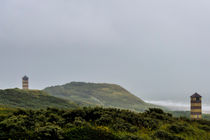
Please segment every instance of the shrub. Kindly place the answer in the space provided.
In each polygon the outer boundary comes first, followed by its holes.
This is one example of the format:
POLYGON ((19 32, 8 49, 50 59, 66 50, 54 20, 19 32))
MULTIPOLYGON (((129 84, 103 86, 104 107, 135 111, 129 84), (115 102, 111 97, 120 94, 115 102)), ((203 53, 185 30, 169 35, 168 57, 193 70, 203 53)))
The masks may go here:
POLYGON ((142 125, 144 128, 148 128, 152 130, 154 130, 158 128, 159 126, 159 121, 155 121, 155 120, 148 117, 146 119, 145 117, 143 121, 142 119, 142 125))
POLYGON ((161 130, 157 131, 156 131, 154 135, 155 138, 158 138, 162 140, 184 140, 184 139, 178 136, 173 135, 165 131, 161 130))
POLYGON ((209 132, 210 130, 210 126, 206 125, 201 125, 199 126, 198 127, 198 128, 209 132))
POLYGON ((96 140, 100 138, 100 140, 121 140, 118 137, 105 129, 101 128, 94 128, 89 126, 85 126, 83 127, 75 127, 67 130, 64 135, 64 138, 68 140, 96 140))
POLYGON ((128 134, 120 138, 122 140, 143 140, 143 138, 141 138, 138 136, 129 134, 128 136, 128 134))
POLYGON ((38 139, 53 140, 63 139, 63 132, 61 128, 55 125, 49 124, 49 125, 42 127, 39 128, 35 131, 34 138, 38 139))
POLYGON ((145 112, 149 114, 153 112, 159 114, 164 114, 164 111, 162 109, 156 108, 148 108, 150 109, 145 112))
POLYGON ((86 121, 80 117, 76 117, 73 124, 76 126, 82 126, 86 125, 86 121))
POLYGON ((194 134, 194 130, 189 128, 191 127, 190 126, 186 124, 180 123, 176 124, 172 124, 170 127, 169 125, 169 131, 173 133, 179 134, 179 133, 194 134))
POLYGON ((102 115, 101 118, 97 119, 96 122, 97 125, 105 125, 106 126, 112 123, 113 120, 109 115, 105 114, 106 115, 102 115))

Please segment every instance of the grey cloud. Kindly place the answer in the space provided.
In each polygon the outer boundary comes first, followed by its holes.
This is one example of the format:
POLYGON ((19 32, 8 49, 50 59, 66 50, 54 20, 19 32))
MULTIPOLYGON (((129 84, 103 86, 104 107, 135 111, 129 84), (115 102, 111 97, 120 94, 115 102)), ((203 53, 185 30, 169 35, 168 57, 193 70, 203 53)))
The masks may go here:
POLYGON ((210 31, 210 11, 209 7, 210 1, 206 0, 197 1, 195 0, 174 0, 170 1, 166 0, 154 0, 148 1, 130 0, 101 0, 103 1, 93 0, 85 1, 79 0, 75 1, 59 0, 33 0, 29 1, 25 0, 2 0, 0 3, 0 62, 1 66, 0 73, 0 88, 20 87, 20 77, 27 73, 30 77, 32 88, 43 88, 50 85, 60 84, 73 81, 107 82, 120 84, 138 96, 144 99, 157 100, 169 99, 174 100, 182 100, 187 101, 189 96, 194 92, 198 92, 203 95, 206 99, 210 99, 209 93, 210 65, 209 57, 210 55, 209 41, 210 31))

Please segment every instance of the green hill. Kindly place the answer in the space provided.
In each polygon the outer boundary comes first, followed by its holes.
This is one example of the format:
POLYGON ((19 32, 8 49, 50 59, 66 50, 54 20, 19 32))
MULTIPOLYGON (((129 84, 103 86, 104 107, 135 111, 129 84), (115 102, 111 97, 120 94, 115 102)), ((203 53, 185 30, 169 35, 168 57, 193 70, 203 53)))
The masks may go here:
POLYGON ((127 109, 138 111, 142 111, 150 107, 155 107, 154 105, 148 104, 143 101, 126 90, 118 85, 112 84, 104 84, 92 83, 76 82, 72 82, 67 84, 59 86, 47 87, 49 88, 44 89, 44 91, 53 96, 59 97, 65 99, 75 102, 81 106, 94 106, 113 107, 127 109))
POLYGON ((37 109, 50 107, 61 108, 75 108, 76 106, 76 105, 66 100, 51 96, 44 92, 39 90, 29 90, 11 89, 8 89, 4 90, 0 90, 0 107, 2 106, 11 107, 26 108, 37 109))

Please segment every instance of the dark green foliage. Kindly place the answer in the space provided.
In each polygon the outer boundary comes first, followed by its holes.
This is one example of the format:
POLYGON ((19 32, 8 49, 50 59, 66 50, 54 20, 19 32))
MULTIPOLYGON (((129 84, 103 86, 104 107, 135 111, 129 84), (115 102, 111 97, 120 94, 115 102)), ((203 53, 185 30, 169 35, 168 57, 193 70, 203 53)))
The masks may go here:
POLYGON ((210 132, 210 126, 206 125, 202 125, 198 127, 200 128, 198 129, 200 129, 210 132))
POLYGON ((169 131, 173 133, 179 134, 180 133, 190 134, 194 134, 194 130, 193 129, 189 129, 191 128, 187 125, 189 124, 183 123, 174 123, 176 124, 172 124, 169 128, 169 131))
POLYGON ((135 132, 139 129, 138 128, 129 123, 124 120, 120 118, 116 118, 116 120, 113 124, 112 128, 117 131, 124 131, 131 132, 135 132))
POLYGON ((113 121, 113 120, 110 115, 104 114, 106 115, 102 115, 99 119, 96 120, 96 124, 99 125, 107 126, 108 125, 112 123, 113 121))
POLYGON ((145 140, 139 136, 133 135, 134 134, 130 134, 128 135, 123 136, 119 139, 124 140, 145 140))
POLYGON ((52 140, 63 139, 63 130, 58 126, 53 124, 49 124, 47 125, 42 127, 38 127, 37 130, 36 129, 32 137, 31 138, 39 139, 52 140))
POLYGON ((85 126, 81 127, 75 127, 66 131, 64 137, 66 138, 64 139, 75 140, 100 140, 98 139, 103 140, 121 140, 118 137, 110 132, 107 131, 101 128, 97 128, 97 129, 90 126, 85 126))
POLYGON ((111 108, 86 108, 80 108, 82 109, 66 110, 53 108, 49 108, 40 110, 26 110, 20 109, 16 110, 12 113, 5 115, 0 122, 0 139, 28 139, 32 140, 36 139, 53 140, 61 139, 78 140, 145 140, 173 140, 196 139, 202 140, 210 139, 210 134, 208 125, 210 122, 205 120, 195 121, 185 120, 177 118, 173 118, 170 114, 166 113, 159 109, 150 109, 143 113, 135 113, 127 110, 123 110, 111 108))
POLYGON ((168 120, 169 121, 172 116, 171 114, 163 112, 164 111, 158 108, 150 108, 150 109, 146 111, 146 115, 147 114, 151 115, 152 113, 152 117, 159 120, 168 120))
POLYGON ((160 139, 163 140, 184 140, 184 139, 178 136, 173 135, 163 130, 159 130, 157 131, 156 131, 154 135, 155 137, 160 139))

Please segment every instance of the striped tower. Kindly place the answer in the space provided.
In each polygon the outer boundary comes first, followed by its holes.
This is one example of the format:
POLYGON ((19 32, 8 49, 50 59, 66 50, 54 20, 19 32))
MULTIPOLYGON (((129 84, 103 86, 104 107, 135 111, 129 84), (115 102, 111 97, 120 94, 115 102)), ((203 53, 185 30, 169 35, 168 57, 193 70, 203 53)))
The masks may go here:
POLYGON ((191 98, 191 113, 190 118, 193 119, 202 119, 202 104, 201 100, 202 96, 201 96, 197 93, 196 93, 192 95, 191 98))
POLYGON ((22 88, 27 90, 28 88, 29 90, 29 78, 26 76, 25 75, 22 79, 22 88))

